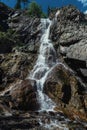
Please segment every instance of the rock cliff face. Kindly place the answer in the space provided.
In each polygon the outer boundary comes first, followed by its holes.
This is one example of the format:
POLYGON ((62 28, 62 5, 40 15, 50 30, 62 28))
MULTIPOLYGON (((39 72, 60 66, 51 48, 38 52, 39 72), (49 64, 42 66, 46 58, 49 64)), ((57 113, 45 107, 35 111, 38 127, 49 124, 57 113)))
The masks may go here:
MULTIPOLYGON (((37 59, 37 56, 39 52, 40 40, 42 32, 41 31, 41 26, 40 19, 36 17, 32 18, 28 16, 27 11, 14 10, 9 8, 0 2, 0 62, 0 113, 2 121, 0 121, 0 128, 11 129, 12 127, 16 128, 31 128, 40 127, 40 123, 39 119, 41 118, 41 122, 45 124, 51 123, 50 118, 57 118, 57 121, 64 121, 61 115, 63 115, 65 119, 67 114, 70 120, 75 120, 79 118, 81 120, 77 122, 80 126, 75 126, 75 128, 81 128, 86 130, 84 126, 80 121, 87 121, 87 40, 87 20, 86 16, 77 9, 71 5, 52 11, 49 17, 53 21, 50 30, 50 36, 49 36, 53 43, 55 49, 57 53, 58 60, 58 64, 55 65, 48 74, 46 80, 44 84, 44 91, 56 104, 55 112, 56 110, 60 116, 60 118, 54 113, 45 113, 47 112, 40 113, 36 112, 35 114, 27 111, 36 111, 39 109, 40 105, 37 99, 37 85, 35 80, 27 79, 27 78, 33 67, 37 59), (10 113, 13 117, 8 120, 13 120, 12 125, 7 121, 7 118, 3 117, 3 115, 9 115, 10 113), (15 121, 18 116, 19 124, 15 121), (7 122, 7 126, 3 125, 7 122), (27 115, 27 121, 25 119, 27 115), (59 112, 61 111, 64 113, 59 112)), ((74 129, 73 125, 70 121, 71 125, 70 128, 74 129)), ((78 124, 73 124, 76 125, 78 124)))
POLYGON ((77 9, 75 7, 71 6, 67 6, 60 9, 59 10, 60 13, 59 14, 57 17, 56 21, 54 18, 54 17, 56 13, 55 12, 53 17, 51 13, 51 17, 54 19, 54 23, 56 23, 52 25, 50 33, 50 36, 58 53, 60 53, 62 56, 64 60, 71 68, 77 72, 77 75, 81 77, 83 81, 87 84, 87 41, 87 21, 86 16, 77 9))
POLYGON ((33 67, 36 60, 39 47, 40 41, 39 43, 41 33, 40 20, 39 18, 31 18, 27 15, 27 11, 18 11, 12 10, 8 11, 8 7, 2 4, 0 6, 3 11, 1 13, 3 16, 3 18, 0 17, 2 20, 3 22, 6 14, 8 16, 6 22, 2 27, 5 28, 5 25, 8 24, 8 30, 5 32, 4 33, 1 29, 0 32, 0 63, 1 81, 0 88, 1 90, 10 85, 10 84, 15 82, 19 80, 24 80, 28 75, 33 67), (2 7, 3 5, 3 9, 2 7))

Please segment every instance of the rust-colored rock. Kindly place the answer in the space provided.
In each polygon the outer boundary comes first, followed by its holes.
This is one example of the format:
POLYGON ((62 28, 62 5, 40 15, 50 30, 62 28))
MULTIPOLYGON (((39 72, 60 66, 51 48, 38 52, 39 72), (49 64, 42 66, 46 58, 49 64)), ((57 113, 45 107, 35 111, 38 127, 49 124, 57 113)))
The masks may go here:
POLYGON ((36 82, 33 80, 25 80, 23 81, 11 90, 10 94, 11 96, 11 100, 12 100, 10 104, 10 105, 12 108, 16 108, 22 110, 37 110, 39 107, 36 95, 36 82))

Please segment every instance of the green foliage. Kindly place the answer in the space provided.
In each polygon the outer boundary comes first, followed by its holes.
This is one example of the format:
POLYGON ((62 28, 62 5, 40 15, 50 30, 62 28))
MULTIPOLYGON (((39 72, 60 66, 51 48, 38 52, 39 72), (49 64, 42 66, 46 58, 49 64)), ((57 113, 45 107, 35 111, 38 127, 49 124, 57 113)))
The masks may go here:
POLYGON ((46 16, 43 12, 41 6, 40 6, 35 2, 34 1, 30 3, 29 8, 28 14, 32 17, 37 16, 35 17, 41 18, 42 17, 46 17, 46 16))
POLYGON ((23 46, 23 43, 21 43, 19 35, 13 30, 12 29, 8 29, 8 31, 6 32, 1 32, 0 30, 0 44, 3 44, 10 43, 8 44, 13 43, 14 45, 15 46, 23 46))
POLYGON ((47 18, 47 15, 43 12, 42 11, 41 18, 47 18))
POLYGON ((13 30, 10 29, 6 32, 0 32, 0 39, 10 39, 8 40, 13 39, 14 35, 13 34, 13 30))
POLYGON ((7 37, 11 39, 10 40, 14 42, 15 44, 15 45, 19 46, 23 46, 23 44, 20 40, 20 38, 19 34, 15 31, 11 29, 8 29, 7 33, 6 34, 7 37))
POLYGON ((0 39, 4 37, 5 35, 5 33, 4 32, 0 32, 0 39))
MULTIPOLYGON (((44 18, 48 17, 46 15, 42 10, 41 6, 40 6, 34 1, 29 4, 28 15, 32 17, 44 18)), ((21 2, 24 6, 25 9, 30 1, 28 0, 17 0, 16 4, 14 8, 17 9, 21 9, 21 2)))

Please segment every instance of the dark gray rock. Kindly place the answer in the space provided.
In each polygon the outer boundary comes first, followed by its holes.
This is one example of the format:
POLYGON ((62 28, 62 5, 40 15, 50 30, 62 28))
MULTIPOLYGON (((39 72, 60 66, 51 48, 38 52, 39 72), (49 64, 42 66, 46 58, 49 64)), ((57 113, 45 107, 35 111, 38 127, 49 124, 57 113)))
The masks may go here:
POLYGON ((11 9, 4 4, 0 2, 0 30, 5 31, 8 29, 8 25, 7 20, 8 19, 9 15, 12 11, 12 9, 11 9))

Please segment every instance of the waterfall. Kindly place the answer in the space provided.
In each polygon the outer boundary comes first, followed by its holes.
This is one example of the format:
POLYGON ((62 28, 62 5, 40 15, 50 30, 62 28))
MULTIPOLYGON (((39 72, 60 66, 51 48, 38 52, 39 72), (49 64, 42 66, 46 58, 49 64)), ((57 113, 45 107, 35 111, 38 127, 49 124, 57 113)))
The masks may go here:
POLYGON ((32 71, 31 70, 30 78, 35 79, 37 84, 38 101, 39 101, 41 108, 39 109, 44 110, 53 110, 53 109, 55 105, 52 101, 47 95, 43 93, 43 89, 44 83, 49 72, 56 63, 56 53, 54 48, 50 39, 49 40, 50 27, 52 23, 49 19, 41 19, 42 31, 42 36, 40 42, 41 43, 39 51, 38 58, 34 67, 32 71))

